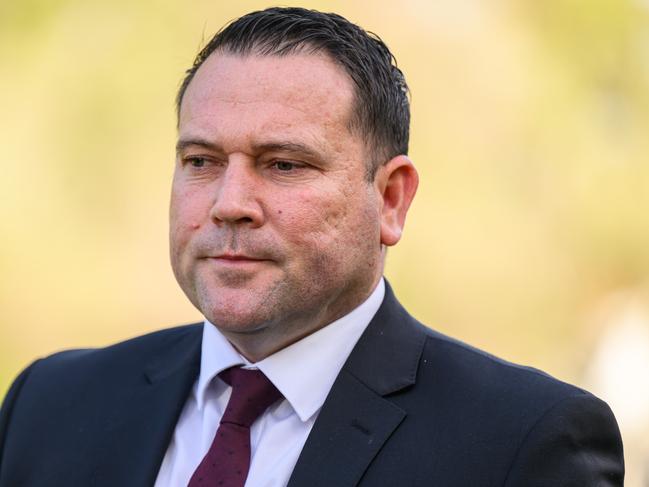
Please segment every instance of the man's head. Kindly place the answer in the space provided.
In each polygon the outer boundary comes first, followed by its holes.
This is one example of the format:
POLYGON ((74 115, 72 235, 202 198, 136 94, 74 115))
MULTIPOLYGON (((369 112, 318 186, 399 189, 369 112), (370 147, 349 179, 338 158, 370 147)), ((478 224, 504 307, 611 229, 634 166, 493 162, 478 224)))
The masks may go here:
POLYGON ((367 32, 339 15, 298 8, 270 8, 263 11, 252 12, 232 22, 215 35, 197 56, 192 67, 188 70, 177 95, 177 110, 179 114, 185 92, 198 69, 213 52, 241 55, 284 56, 297 53, 326 54, 347 73, 354 84, 354 99, 349 123, 351 129, 365 140, 368 146, 370 158, 367 162, 367 176, 372 179, 378 166, 398 155, 408 153, 410 115, 407 84, 403 75, 396 65, 396 59, 378 36, 367 32))
MULTIPOLYGON (((406 155, 398 153, 378 165, 368 179, 367 163, 377 152, 375 143, 356 121, 359 87, 347 70, 326 49, 299 49, 265 52, 261 44, 253 49, 214 48, 194 69, 179 96, 177 159, 171 198, 170 229, 172 267, 180 285, 194 305, 248 358, 257 360, 309 334, 350 311, 367 297, 382 275, 384 247, 399 241, 407 210, 417 187, 417 173, 406 155)), ((283 11, 296 24, 296 16, 304 15, 311 25, 311 36, 326 36, 313 26, 313 17, 327 19, 331 16, 295 9, 273 9, 269 12, 280 22, 283 11)), ((336 16, 334 24, 351 29, 347 22, 336 16)), ((261 29, 261 21, 249 25, 252 30, 261 29)), ((277 23, 269 23, 264 29, 277 30, 277 23)), ((246 38, 246 28, 235 37, 246 38)), ((326 34, 336 40, 335 29, 326 34)), ((239 21, 250 24, 248 16, 239 21)), ((321 22, 323 30, 332 26, 321 22)))

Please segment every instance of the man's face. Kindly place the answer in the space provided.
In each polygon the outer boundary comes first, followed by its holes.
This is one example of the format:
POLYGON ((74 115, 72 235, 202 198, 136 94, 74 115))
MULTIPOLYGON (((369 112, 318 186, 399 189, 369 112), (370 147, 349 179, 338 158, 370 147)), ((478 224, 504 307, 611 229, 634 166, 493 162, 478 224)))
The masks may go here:
POLYGON ((325 55, 299 54, 284 56, 241 56, 213 53, 198 70, 185 94, 180 111, 178 152, 173 183, 170 213, 171 262, 177 280, 193 304, 229 338, 255 335, 281 348, 345 314, 367 297, 382 273, 380 218, 382 200, 376 184, 365 181, 368 152, 362 140, 348 130, 354 88, 346 73, 325 55))

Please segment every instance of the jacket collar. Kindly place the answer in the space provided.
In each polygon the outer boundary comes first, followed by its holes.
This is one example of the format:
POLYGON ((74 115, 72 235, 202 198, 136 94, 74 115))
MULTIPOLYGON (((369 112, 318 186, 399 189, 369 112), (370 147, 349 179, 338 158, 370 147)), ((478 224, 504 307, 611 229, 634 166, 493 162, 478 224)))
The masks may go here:
POLYGON ((183 333, 168 334, 157 347, 153 354, 153 356, 144 369, 144 374, 147 381, 151 384, 164 380, 180 371, 189 369, 198 372, 200 365, 200 359, 202 336, 202 323, 197 323, 184 327, 183 333))
POLYGON ((154 349, 147 352, 153 357, 132 385, 118 392, 120 398, 100 432, 101 447, 95 458, 98 463, 90 483, 93 486, 138 485, 153 485, 178 419, 192 386, 198 375, 200 355, 201 328, 199 324, 176 330, 164 331, 154 349))
POLYGON ((350 487, 358 485, 368 466, 408 414, 385 395, 396 393, 414 384, 426 337, 424 329, 398 303, 389 285, 386 285, 386 294, 382 305, 357 344, 334 384, 307 440, 289 482, 288 487, 308 486, 313 487, 350 487))
POLYGON ((415 383, 416 375, 426 336, 421 327, 407 312, 397 300, 387 280, 385 297, 381 306, 345 364, 343 368, 376 393, 383 396, 396 392, 415 383))

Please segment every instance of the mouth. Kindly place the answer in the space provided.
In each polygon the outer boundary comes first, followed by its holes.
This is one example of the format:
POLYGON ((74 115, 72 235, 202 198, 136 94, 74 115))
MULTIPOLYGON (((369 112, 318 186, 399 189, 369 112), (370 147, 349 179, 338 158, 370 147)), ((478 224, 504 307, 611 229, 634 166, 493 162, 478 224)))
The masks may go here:
POLYGON ((239 265, 259 263, 264 262, 268 262, 270 259, 261 258, 240 254, 221 254, 219 255, 206 257, 208 260, 227 265, 239 265))
POLYGON ((268 260, 264 259, 250 256, 241 254, 221 254, 210 258, 237 261, 257 261, 268 260))

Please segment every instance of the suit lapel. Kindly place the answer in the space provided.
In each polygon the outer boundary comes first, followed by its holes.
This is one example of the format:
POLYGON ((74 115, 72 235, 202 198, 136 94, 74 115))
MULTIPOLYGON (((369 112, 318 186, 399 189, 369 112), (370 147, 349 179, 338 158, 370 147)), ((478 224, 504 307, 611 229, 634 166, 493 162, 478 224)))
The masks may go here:
POLYGON ((313 487, 325 486, 348 487, 357 485, 370 463, 406 416, 406 412, 384 397, 414 384, 426 334, 401 306, 386 283, 386 295, 381 306, 347 360, 322 408, 304 447, 289 482, 288 487, 308 486, 313 487))
POLYGON ((98 465, 91 486, 114 486, 119 485, 150 486, 154 484, 159 468, 172 436, 177 421, 199 371, 200 361, 201 326, 189 328, 189 332, 179 339, 167 344, 159 350, 133 386, 125 391, 103 433, 103 448, 97 461, 98 465))
POLYGON ((309 485, 310 487, 329 486, 343 487, 356 485, 370 462, 405 416, 405 412, 371 391, 350 374, 343 370, 329 396, 310 434, 289 482, 289 487, 309 485))

